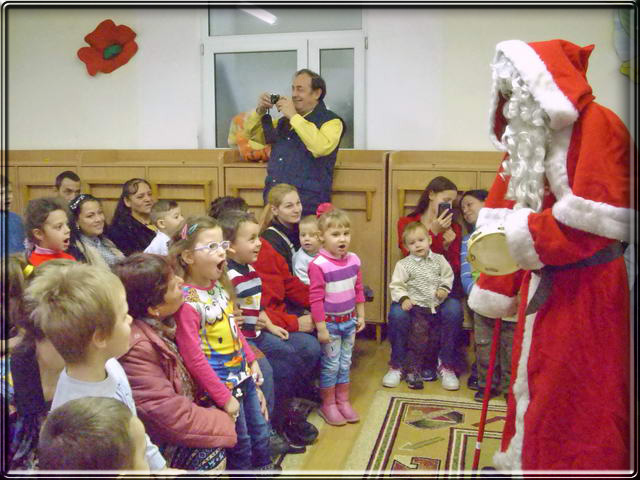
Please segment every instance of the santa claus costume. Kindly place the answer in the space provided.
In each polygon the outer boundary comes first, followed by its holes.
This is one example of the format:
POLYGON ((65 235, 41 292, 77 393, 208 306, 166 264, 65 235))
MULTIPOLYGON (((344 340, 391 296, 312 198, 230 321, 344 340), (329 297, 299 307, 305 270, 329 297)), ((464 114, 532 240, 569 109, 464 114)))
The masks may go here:
POLYGON ((526 197, 536 197, 536 192, 509 192, 509 182, 516 177, 517 168, 496 177, 477 222, 477 229, 503 224, 509 252, 523 270, 505 276, 480 276, 469 298, 470 308, 485 316, 496 318, 519 314, 513 349, 512 380, 501 450, 493 457, 496 467, 506 470, 626 470, 630 468, 629 434, 630 402, 630 345, 629 292, 622 250, 630 235, 630 135, 621 120, 608 109, 596 103, 585 74, 592 46, 582 48, 564 40, 527 43, 513 39, 496 45, 490 135, 495 144, 508 152, 500 170, 508 171, 508 163, 517 151, 507 149, 505 105, 510 100, 500 91, 495 65, 505 59, 518 72, 521 82, 545 114, 548 136, 543 158, 545 194, 540 187, 538 202, 527 206, 526 197))

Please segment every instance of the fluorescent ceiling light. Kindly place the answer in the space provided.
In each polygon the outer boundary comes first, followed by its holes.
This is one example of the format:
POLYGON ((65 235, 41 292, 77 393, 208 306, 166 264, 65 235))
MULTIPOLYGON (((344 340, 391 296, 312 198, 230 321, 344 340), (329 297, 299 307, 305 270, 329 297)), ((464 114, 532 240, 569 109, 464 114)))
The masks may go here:
POLYGON ((241 10, 248 14, 249 14, 268 24, 273 25, 277 22, 277 17, 269 12, 263 9, 256 8, 254 9, 242 8, 241 10))

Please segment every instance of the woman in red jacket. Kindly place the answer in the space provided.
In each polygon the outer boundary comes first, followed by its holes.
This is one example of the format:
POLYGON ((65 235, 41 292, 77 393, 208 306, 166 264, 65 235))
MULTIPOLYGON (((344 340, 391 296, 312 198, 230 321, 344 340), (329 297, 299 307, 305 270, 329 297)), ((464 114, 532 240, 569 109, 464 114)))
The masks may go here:
POLYGON ((226 465, 225 448, 233 447, 236 443, 235 423, 227 413, 214 407, 205 408, 194 402, 198 397, 197 387, 187 371, 175 345, 175 322, 172 316, 183 303, 181 287, 182 279, 175 275, 167 258, 159 255, 137 253, 123 260, 114 266, 114 270, 125 286, 130 313, 134 320, 131 326, 130 349, 119 360, 126 372, 132 389, 137 411, 152 441, 159 447, 169 467, 188 470, 223 470, 226 465))
MULTIPOLYGON (((426 369, 423 373, 423 381, 433 381, 440 376, 443 388, 456 391, 460 386, 456 371, 461 369, 460 361, 457 349, 457 342, 462 330, 463 314, 461 301, 462 291, 460 281, 460 253, 462 234, 461 226, 453 220, 453 212, 449 209, 442 211, 439 215, 439 204, 449 204, 450 209, 457 196, 457 187, 453 182, 445 177, 440 176, 432 179, 423 192, 415 209, 407 216, 400 218, 397 223, 398 235, 398 245, 405 257, 409 253, 402 240, 405 227, 412 222, 421 222, 427 227, 431 238, 431 250, 446 257, 454 272, 454 284, 450 295, 441 305, 439 311, 442 320, 441 327, 439 360, 441 363, 436 372, 426 369)), ((385 375, 382 382, 384 386, 394 387, 400 384, 402 366, 406 356, 410 322, 409 312, 404 311, 398 302, 392 302, 388 316, 389 340, 392 348, 389 371, 385 375)))

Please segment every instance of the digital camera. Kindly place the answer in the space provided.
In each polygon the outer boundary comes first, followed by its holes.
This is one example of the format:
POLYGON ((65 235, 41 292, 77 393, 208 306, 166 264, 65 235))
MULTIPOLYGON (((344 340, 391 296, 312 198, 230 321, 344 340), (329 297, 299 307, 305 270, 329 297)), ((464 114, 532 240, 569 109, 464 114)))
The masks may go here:
POLYGON ((270 94, 270 102, 275 105, 279 99, 280 97, 280 95, 278 94, 272 94, 274 93, 270 94))

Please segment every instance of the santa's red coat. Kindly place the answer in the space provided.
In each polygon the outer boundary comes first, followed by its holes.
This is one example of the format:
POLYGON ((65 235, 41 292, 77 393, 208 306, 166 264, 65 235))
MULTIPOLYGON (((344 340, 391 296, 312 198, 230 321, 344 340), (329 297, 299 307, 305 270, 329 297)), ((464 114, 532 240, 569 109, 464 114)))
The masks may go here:
MULTIPOLYGON (((629 294, 626 268, 622 256, 601 265, 571 268, 554 272, 550 297, 536 313, 525 315, 526 308, 540 281, 538 270, 546 266, 566 266, 586 259, 613 242, 628 241, 630 233, 630 139, 626 128, 614 113, 595 102, 585 75, 591 47, 582 48, 561 40, 527 44, 516 40, 499 43, 497 49, 511 60, 550 119, 552 142, 545 159, 545 175, 550 187, 539 213, 526 208, 513 210, 514 202, 505 199, 509 177, 497 176, 477 223, 477 229, 494 224, 504 224, 510 253, 523 269, 511 275, 496 277, 481 275, 469 298, 470 308, 494 319, 519 313, 512 355, 512 380, 501 452, 494 457, 495 466, 508 470, 620 470, 630 469, 630 346, 629 294)), ((500 96, 495 89, 491 132, 499 139, 505 124, 500 112, 500 96)))

